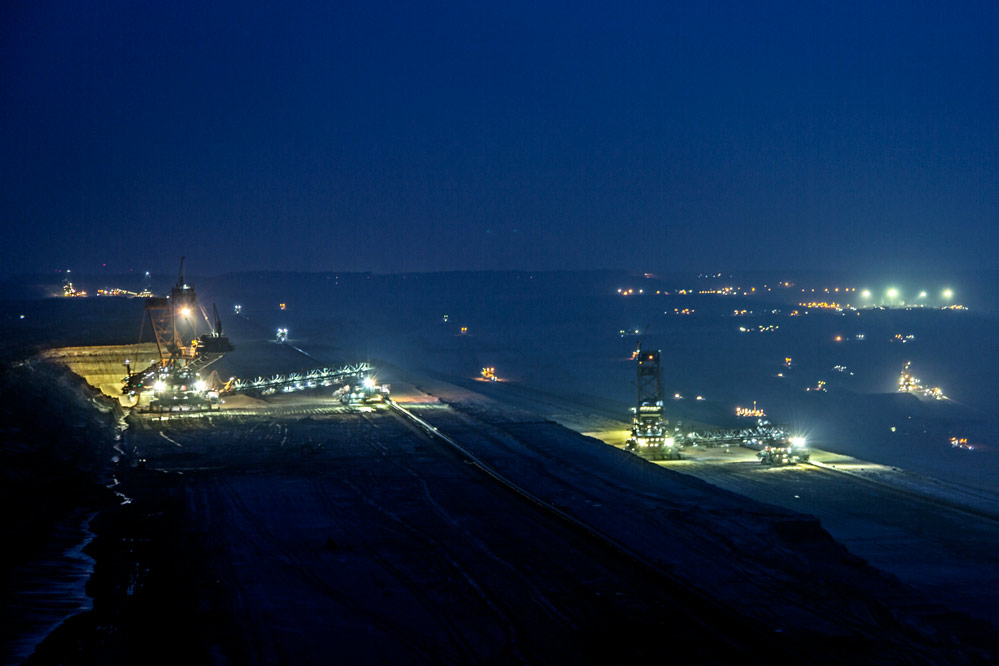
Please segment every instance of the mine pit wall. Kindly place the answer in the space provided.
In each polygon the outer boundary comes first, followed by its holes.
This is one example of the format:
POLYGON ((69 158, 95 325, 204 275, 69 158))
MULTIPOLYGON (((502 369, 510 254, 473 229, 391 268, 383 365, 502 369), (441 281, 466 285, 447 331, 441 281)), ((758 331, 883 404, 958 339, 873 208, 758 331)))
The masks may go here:
POLYGON ((121 392, 123 379, 126 375, 125 360, 131 361, 133 371, 142 371, 160 356, 155 343, 141 343, 128 345, 67 347, 53 349, 42 352, 40 356, 44 360, 67 367, 71 372, 79 376, 105 396, 113 399, 121 406, 127 406, 129 401, 121 392))
POLYGON ((113 458, 125 409, 63 364, 49 361, 45 353, 32 359, 0 367, 0 421, 4 426, 0 439, 2 454, 0 503, 18 507, 8 514, 0 533, 0 542, 5 543, 5 565, 0 568, 0 575, 7 577, 17 568, 41 560, 44 567, 30 570, 27 578, 7 578, 12 583, 7 593, 22 599, 37 599, 16 617, 0 618, 0 647, 0 653, 17 653, 21 659, 47 638, 53 623, 79 618, 72 606, 49 601, 67 593, 64 577, 66 545, 91 543, 84 552, 91 552, 93 532, 79 516, 94 515, 116 505, 116 496, 107 486, 114 472, 113 458), (33 572, 42 571, 51 568, 51 577, 33 572))
MULTIPOLYGON (((95 561, 85 592, 93 601, 91 610, 71 611, 44 624, 7 626, 0 612, 0 653, 13 653, 16 641, 25 664, 74 663, 103 663, 112 655, 128 655, 119 660, 133 662, 136 650, 147 657, 145 646, 161 642, 164 634, 173 636, 168 646, 159 646, 164 662, 182 663, 192 654, 209 655, 210 649, 200 644, 202 627, 210 627, 214 634, 223 635, 225 631, 211 624, 219 613, 217 601, 199 592, 211 586, 200 574, 200 560, 205 554, 186 526, 177 477, 133 468, 122 451, 125 419, 131 411, 118 400, 121 361, 149 349, 148 344, 113 347, 82 347, 50 350, 4 370, 0 384, 4 395, 14 395, 7 408, 15 412, 10 429, 24 433, 25 443, 12 445, 25 451, 8 472, 23 488, 0 489, 31 500, 21 511, 17 523, 0 532, 25 537, 18 541, 38 544, 46 540, 55 516, 81 510, 93 516, 78 538, 90 541, 84 551, 95 561)), ((18 545, 13 564, 36 557, 37 545, 18 545)), ((27 592, 45 592, 54 581, 39 579, 24 582, 27 592)))

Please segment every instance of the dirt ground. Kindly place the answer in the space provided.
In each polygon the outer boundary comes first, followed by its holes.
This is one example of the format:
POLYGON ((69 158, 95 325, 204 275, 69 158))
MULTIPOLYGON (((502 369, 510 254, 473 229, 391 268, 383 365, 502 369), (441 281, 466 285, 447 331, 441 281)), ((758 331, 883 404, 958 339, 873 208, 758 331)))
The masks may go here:
MULTIPOLYGON (((387 408, 349 408, 333 401, 327 391, 260 397, 230 396, 219 413, 158 416, 131 414, 114 458, 115 490, 129 503, 102 511, 90 527, 97 536, 87 551, 98 561, 89 587, 94 609, 74 617, 44 641, 31 663, 121 663, 157 659, 188 663, 590 663, 658 661, 683 654, 693 663, 768 660, 825 663, 853 660, 987 663, 996 652, 995 629, 948 608, 941 549, 926 561, 935 583, 918 590, 873 567, 829 536, 854 535, 849 545, 876 563, 909 552, 909 579, 919 580, 918 549, 947 537, 912 529, 887 541, 879 537, 907 521, 905 495, 856 490, 855 482, 820 472, 794 480, 798 493, 746 466, 688 459, 674 471, 639 459, 582 433, 616 444, 622 428, 618 413, 582 397, 566 398, 519 382, 481 382, 379 364, 381 381, 388 381, 399 404, 460 444, 474 460, 387 408), (894 502, 866 539, 857 526, 885 501, 894 502), (526 490, 537 503, 511 490, 504 480, 526 490), (840 522, 820 513, 835 508, 840 522)), ((279 361, 293 369, 302 355, 260 340, 240 347, 250 364, 279 361)), ((941 530, 961 526, 930 507, 941 530)), ((984 551, 960 546, 955 565, 984 551)))
POLYGON ((158 654, 207 663, 324 663, 334 659, 355 663, 633 663, 683 654, 695 663, 743 661, 750 655, 828 663, 860 657, 893 661, 914 658, 954 662, 986 660, 994 637, 984 626, 949 612, 846 552, 812 518, 721 491, 696 479, 670 472, 517 408, 464 399, 442 386, 414 386, 396 377, 400 403, 454 438, 500 475, 589 526, 588 531, 560 520, 482 472, 480 466, 385 408, 347 408, 318 393, 232 400, 214 415, 131 416, 123 445, 128 466, 122 488, 134 501, 98 523, 95 611, 55 632, 35 657, 37 664, 66 656, 66 645, 80 645, 69 663, 148 657, 151 628, 159 626, 179 637, 158 654), (101 626, 115 628, 98 642, 101 626))

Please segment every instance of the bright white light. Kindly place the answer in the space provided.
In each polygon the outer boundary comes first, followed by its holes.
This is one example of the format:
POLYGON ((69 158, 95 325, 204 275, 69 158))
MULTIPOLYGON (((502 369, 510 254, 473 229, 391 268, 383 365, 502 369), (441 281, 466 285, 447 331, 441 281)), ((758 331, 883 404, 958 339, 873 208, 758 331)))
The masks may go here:
POLYGON ((153 385, 154 391, 159 392, 166 390, 166 386, 165 382, 161 380, 157 380, 153 385))
POLYGON ((890 288, 887 292, 887 296, 892 299, 894 299, 898 297, 899 293, 898 289, 894 288, 890 288))
POLYGON ((796 436, 789 439, 791 445, 795 447, 804 447, 806 444, 806 438, 802 436, 796 436))
POLYGON ((921 291, 919 294, 918 298, 923 299, 927 297, 927 292, 925 291, 921 291))
POLYGON ((363 381, 363 386, 367 389, 372 389, 376 386, 375 380, 371 377, 366 377, 363 381))
POLYGON ((206 391, 207 386, 206 382, 203 380, 197 380, 195 383, 195 389, 200 392, 206 391))
POLYGON ((866 289, 861 294, 864 299, 868 299, 872 296, 870 290, 866 289))
POLYGON ((181 309, 181 314, 182 316, 186 316, 190 315, 191 311, 189 307, 185 307, 181 309))
POLYGON ((950 300, 953 296, 953 291, 950 289, 945 289, 942 294, 943 298, 947 300, 950 300))
POLYGON ((664 441, 664 445, 667 447, 673 447, 675 442, 674 443, 674 439, 670 437, 666 437, 664 441))

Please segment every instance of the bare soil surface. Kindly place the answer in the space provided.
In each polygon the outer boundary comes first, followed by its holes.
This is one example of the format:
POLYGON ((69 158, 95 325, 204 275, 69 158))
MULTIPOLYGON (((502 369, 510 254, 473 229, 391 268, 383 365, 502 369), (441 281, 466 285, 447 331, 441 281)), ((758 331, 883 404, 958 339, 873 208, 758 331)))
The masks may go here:
POLYGON ((692 664, 764 661, 832 663, 850 659, 971 663, 989 660, 994 634, 965 617, 955 615, 853 557, 808 516, 750 500, 661 468, 521 410, 501 406, 446 385, 408 387, 400 381, 398 396, 403 405, 456 439, 501 475, 593 528, 605 540, 565 522, 488 476, 471 461, 386 408, 345 408, 316 393, 229 402, 220 414, 159 417, 132 415, 123 447, 130 467, 123 486, 133 501, 96 520, 95 608, 65 624, 35 653, 34 663, 120 663, 155 657, 197 663, 517 663, 634 663, 684 655, 692 664), (634 551, 655 564, 646 567, 627 554, 634 551))
MULTIPOLYGON (((821 450, 812 450, 812 464, 777 467, 760 465, 753 450, 738 449, 687 448, 681 461, 665 461, 653 463, 758 501, 818 517, 823 527, 854 554, 926 593, 928 597, 999 626, 999 571, 995 554, 999 548, 999 498, 993 492, 821 450)), ((519 409, 590 435, 610 445, 623 447, 628 425, 595 405, 510 382, 500 384, 459 378, 449 381, 426 376, 420 385, 458 406, 486 409, 493 400, 492 411, 519 409)))

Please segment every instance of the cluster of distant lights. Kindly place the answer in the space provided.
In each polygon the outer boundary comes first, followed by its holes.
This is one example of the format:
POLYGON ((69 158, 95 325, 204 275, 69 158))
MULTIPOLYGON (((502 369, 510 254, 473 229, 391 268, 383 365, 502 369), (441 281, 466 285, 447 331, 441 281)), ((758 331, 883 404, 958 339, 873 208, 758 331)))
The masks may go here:
MULTIPOLYGON (((732 296, 738 295, 749 296, 757 293, 757 287, 746 288, 733 286, 726 286, 717 288, 700 290, 682 289, 671 292, 676 295, 686 295, 690 294, 732 296)), ((859 290, 855 287, 834 287, 830 288, 801 288, 801 293, 854 294, 859 290)), ((905 305, 902 291, 896 287, 889 287, 883 293, 882 304, 905 305)), ((812 301, 798 305, 814 309, 834 309, 839 310, 850 308, 850 304, 843 304, 832 301, 812 301)), ((870 289, 862 289, 859 294, 863 305, 872 305, 876 294, 870 289)), ((617 293, 623 296, 644 295, 644 289, 626 288, 618 288, 617 293)), ((954 299, 954 290, 946 287, 940 293, 940 299, 946 303, 954 299)), ((915 305, 920 305, 929 299, 929 291, 922 290, 917 293, 915 305)), ((786 289, 795 286, 794 283, 785 281, 778 283, 777 287, 786 289)), ((655 290, 656 295, 672 295, 668 290, 655 290)), ((760 291, 774 291, 770 286, 764 284, 760 291)), ((944 306, 949 309, 967 309, 962 306, 944 306)))
POLYGON ((907 361, 901 371, 898 383, 898 391, 904 393, 917 393, 929 398, 940 400, 945 400, 948 398, 940 387, 931 387, 922 385, 922 381, 910 372, 911 362, 907 361))
MULTIPOLYGON (((685 396, 678 392, 673 394, 673 400, 681 400, 685 399, 685 396)), ((696 395, 695 398, 696 401, 703 401, 706 399, 701 395, 696 395)))
MULTIPOLYGON (((669 295, 673 294, 680 295, 696 294, 701 295, 726 295, 731 296, 740 295, 747 296, 764 291, 770 292, 774 289, 765 283, 759 290, 754 286, 747 288, 731 285, 707 289, 696 289, 688 288, 678 289, 672 292, 665 290, 655 290, 656 295, 669 295)), ((618 288, 617 293, 623 296, 629 296, 637 294, 644 294, 644 289, 626 288, 618 288)), ((790 288, 795 284, 786 280, 777 284, 777 288, 790 288)), ((700 278, 710 278, 721 277, 721 273, 711 275, 699 275, 700 278)), ((650 274, 644 274, 647 279, 654 276, 650 274)), ((839 291, 838 286, 834 291, 839 291)))
MULTIPOLYGON (((696 291, 684 289, 673 292, 678 295, 696 294, 703 295, 742 295, 747 296, 756 293, 755 286, 746 291, 739 287, 721 287, 723 288, 696 291)), ((830 309, 841 310, 853 307, 832 301, 811 301, 799 303, 800 307, 811 309, 830 309)), ((915 386, 900 387, 900 391, 918 391, 937 399, 947 399, 938 387, 929 388, 919 387, 919 380, 913 377, 915 386)), ((883 293, 888 304, 905 305, 902 291, 896 287, 889 287, 883 293)), ((740 333, 776 331, 780 326, 774 325, 761 326, 755 327, 739 327, 740 333)), ((835 287, 821 289, 821 293, 857 293, 857 287, 835 287)), ((626 296, 645 293, 643 289, 619 288, 616 293, 626 296)), ((946 287, 940 293, 940 298, 947 303, 954 298, 954 290, 946 287)), ((869 289, 862 289, 860 295, 865 305, 870 303, 875 294, 869 289)), ((806 388, 806 391, 826 392, 826 384, 825 380, 819 380, 815 386, 806 388)), ((930 294, 924 289, 917 293, 915 305, 922 305, 919 301, 926 301, 930 294)), ((915 339, 912 335, 896 335, 893 341, 906 343, 915 339)), ((794 437, 789 440, 792 446, 805 446, 805 437, 794 437)), ((738 407, 736 412, 740 415, 754 415, 757 410, 738 407)), ((693 314, 693 309, 674 309, 672 314, 693 314)), ((776 286, 787 289, 795 285, 790 282, 781 282, 776 286)), ((947 305, 942 309, 967 309, 963 306, 947 305)), ((747 310, 733 310, 733 316, 745 315, 747 310)), ((846 372, 846 366, 835 366, 835 371, 846 372)), ((679 393, 674 393, 673 400, 682 400, 683 396, 679 393)), ((655 294, 670 295, 669 291, 657 290, 655 294)), ((816 289, 807 290, 802 288, 801 293, 815 293, 816 289)), ((799 310, 793 310, 789 316, 799 316, 799 310)), ((844 340, 843 336, 836 336, 835 341, 840 343, 844 340)), ((863 340, 865 336, 858 333, 854 339, 863 340)), ((791 359, 789 357, 784 364, 789 368, 791 359)), ((698 277, 720 277, 721 273, 713 276, 703 275, 698 277)), ((766 291, 773 291, 769 286, 763 285, 766 291)), ((703 396, 697 396, 697 400, 703 400, 703 396)))
POLYGON ((759 325, 755 327, 748 327, 740 326, 739 331, 743 333, 769 332, 773 332, 779 329, 781 326, 773 324, 769 324, 767 325, 759 325))
MULTIPOLYGON (((821 292, 828 293, 838 293, 842 291, 844 293, 856 292, 856 288, 843 288, 842 290, 838 287, 831 288, 823 288, 821 292)), ((809 291, 814 294, 818 289, 813 288, 809 291)), ((810 290, 803 288, 801 290, 803 293, 810 290)))
MULTIPOLYGON (((741 290, 737 287, 726 286, 718 289, 699 290, 698 295, 735 295, 741 290)), ((750 294, 756 291, 755 287, 750 289, 750 294)), ((742 295, 748 295, 745 291, 742 295)))
MULTIPOLYGON (((884 293, 885 297, 891 301, 899 300, 903 297, 902 291, 895 287, 890 287, 884 293)), ((949 288, 942 290, 940 295, 943 301, 950 301, 954 296, 954 291, 949 288)), ((868 289, 864 289, 861 293, 861 297, 866 301, 872 299, 873 295, 872 291, 868 289)), ((922 290, 916 295, 917 300, 924 300, 928 298, 928 291, 922 290)))
POLYGON ((766 414, 764 410, 758 407, 754 401, 753 408, 737 406, 735 410, 737 416, 747 418, 765 418, 766 414))
POLYGON ((973 451, 975 447, 969 443, 968 438, 958 437, 950 437, 950 443, 952 447, 957 448, 973 451))

